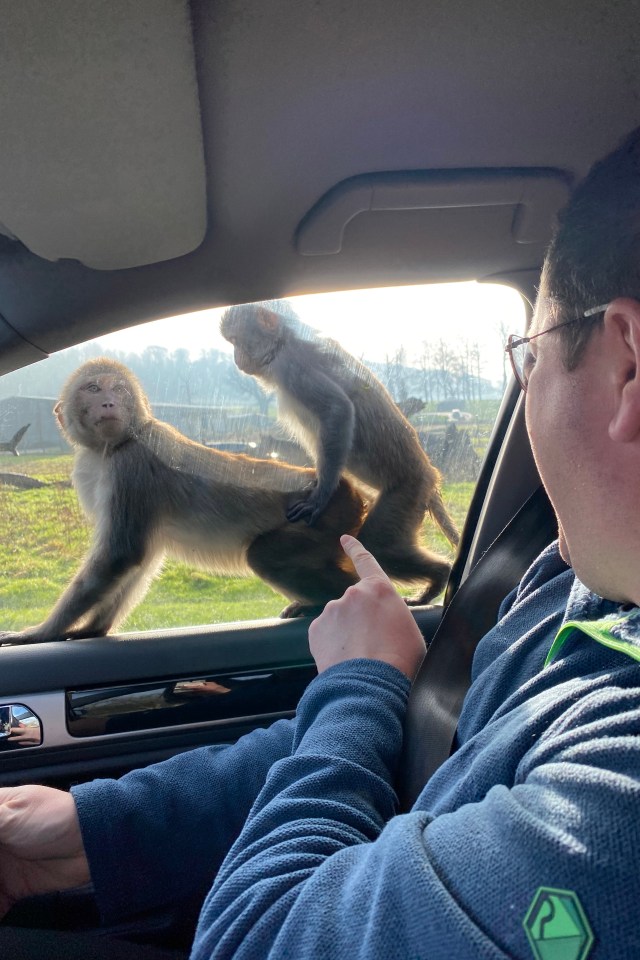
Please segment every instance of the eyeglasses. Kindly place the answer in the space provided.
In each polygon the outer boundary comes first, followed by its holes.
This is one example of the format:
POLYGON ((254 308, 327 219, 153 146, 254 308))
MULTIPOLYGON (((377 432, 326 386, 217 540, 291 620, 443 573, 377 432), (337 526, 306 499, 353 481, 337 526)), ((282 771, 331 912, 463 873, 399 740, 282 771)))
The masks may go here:
POLYGON ((559 323, 531 336, 521 337, 513 334, 509 336, 505 350, 509 355, 514 377, 525 394, 528 386, 529 376, 533 367, 534 357, 529 347, 530 342, 548 333, 590 317, 604 312, 609 304, 605 304, 591 308, 578 317, 559 323))

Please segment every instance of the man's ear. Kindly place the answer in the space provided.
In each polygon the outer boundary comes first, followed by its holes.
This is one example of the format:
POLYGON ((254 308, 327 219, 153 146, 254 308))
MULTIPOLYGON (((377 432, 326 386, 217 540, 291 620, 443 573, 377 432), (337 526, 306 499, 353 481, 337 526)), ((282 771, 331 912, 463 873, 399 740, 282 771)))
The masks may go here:
POLYGON ((615 442, 628 443, 640 439, 640 302, 631 298, 616 298, 607 307, 604 318, 605 347, 615 394, 615 409, 609 427, 609 437, 615 442))

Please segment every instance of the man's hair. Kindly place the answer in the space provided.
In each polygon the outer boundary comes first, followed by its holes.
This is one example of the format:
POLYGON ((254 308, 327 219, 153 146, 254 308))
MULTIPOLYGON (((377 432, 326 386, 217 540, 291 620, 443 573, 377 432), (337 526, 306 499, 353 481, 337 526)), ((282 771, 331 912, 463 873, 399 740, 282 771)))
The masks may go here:
MULTIPOLYGON (((545 294, 549 297, 554 324, 580 316, 586 311, 620 296, 630 297, 640 300, 640 127, 629 134, 617 149, 595 164, 573 193, 567 205, 560 215, 558 227, 547 252, 542 277, 545 294)), ((602 323, 602 313, 559 330, 564 344, 566 365, 570 369, 575 368, 594 329, 602 323)))

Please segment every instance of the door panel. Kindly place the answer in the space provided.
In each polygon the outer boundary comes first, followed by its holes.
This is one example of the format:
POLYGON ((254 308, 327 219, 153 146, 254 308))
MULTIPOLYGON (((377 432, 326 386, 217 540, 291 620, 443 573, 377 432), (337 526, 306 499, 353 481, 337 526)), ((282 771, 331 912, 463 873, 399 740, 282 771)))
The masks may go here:
MULTIPOLYGON (((42 725, 42 743, 0 749, 0 786, 35 781, 61 786, 102 775, 113 776, 192 747, 232 742, 252 729, 293 714, 302 691, 315 674, 307 637, 309 619, 284 621, 273 620, 148 634, 137 634, 19 647, 6 647, 1 650, 0 705, 19 704, 31 711, 42 725)), ((441 618, 440 606, 416 610, 414 615, 428 641, 441 618)))

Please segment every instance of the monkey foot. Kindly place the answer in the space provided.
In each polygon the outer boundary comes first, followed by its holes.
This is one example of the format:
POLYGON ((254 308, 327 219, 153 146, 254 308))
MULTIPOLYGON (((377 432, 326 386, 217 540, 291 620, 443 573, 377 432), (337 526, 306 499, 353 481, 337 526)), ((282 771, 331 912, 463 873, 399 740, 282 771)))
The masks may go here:
POLYGON ((54 635, 43 633, 39 630, 33 629, 29 629, 19 632, 0 632, 0 645, 22 645, 40 643, 57 642, 88 637, 101 636, 105 634, 87 630, 67 631, 60 635, 54 635))
POLYGON ((305 604, 300 601, 293 601, 278 615, 283 619, 290 619, 309 616, 314 617, 320 614, 324 608, 324 604, 305 604))
POLYGON ((429 602, 429 600, 425 600, 420 597, 406 597, 403 598, 406 605, 410 607, 417 606, 425 606, 432 607, 437 606, 429 602))

